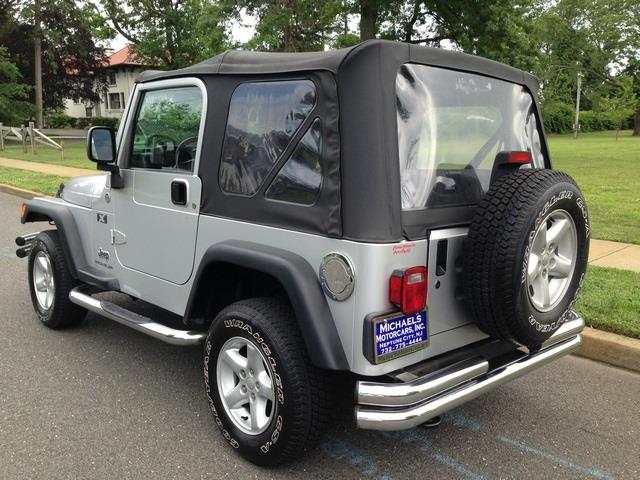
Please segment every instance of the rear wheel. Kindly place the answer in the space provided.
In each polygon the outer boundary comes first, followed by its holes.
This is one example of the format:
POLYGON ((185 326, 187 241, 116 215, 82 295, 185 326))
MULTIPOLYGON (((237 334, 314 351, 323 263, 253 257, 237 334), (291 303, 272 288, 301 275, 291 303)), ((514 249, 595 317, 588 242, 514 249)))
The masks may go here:
POLYGON ((35 239, 28 261, 30 294, 35 311, 40 321, 49 328, 58 329, 80 324, 86 315, 87 311, 69 301, 69 292, 80 284, 71 276, 57 230, 42 231, 35 239))
POLYGON ((469 230, 464 253, 464 283, 465 297, 470 311, 479 327, 491 336, 533 347, 539 345, 552 335, 569 317, 582 284, 587 264, 589 241, 589 219, 583 196, 574 182, 568 175, 556 170, 519 170, 500 178, 493 184, 478 207, 469 230))
POLYGON ((329 416, 329 386, 325 373, 313 366, 308 358, 302 338, 290 307, 285 301, 269 298, 255 298, 234 303, 219 313, 213 322, 205 343, 204 364, 205 387, 211 412, 217 425, 225 439, 245 458, 258 465, 278 465, 296 458, 313 447, 326 426, 329 416))

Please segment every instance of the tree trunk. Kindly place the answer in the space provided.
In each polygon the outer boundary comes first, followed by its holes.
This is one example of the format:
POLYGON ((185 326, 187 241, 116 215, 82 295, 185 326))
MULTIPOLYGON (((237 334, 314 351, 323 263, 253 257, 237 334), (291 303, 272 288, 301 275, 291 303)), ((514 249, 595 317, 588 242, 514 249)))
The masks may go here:
POLYGON ((43 128, 43 96, 42 73, 41 31, 40 20, 40 6, 37 0, 35 4, 34 27, 34 56, 35 92, 36 122, 36 127, 40 129, 43 128))
POLYGON ((640 103, 639 103, 636 109, 634 121, 634 125, 633 134, 635 136, 640 136, 640 103))
POLYGON ((410 19, 406 22, 403 28, 404 32, 404 38, 401 40, 404 42, 411 43, 413 35, 416 22, 420 13, 421 6, 421 2, 418 0, 414 0, 412 15, 410 19))
POLYGON ((378 9, 377 0, 360 0, 360 40, 362 41, 376 38, 376 25, 378 14, 378 9))

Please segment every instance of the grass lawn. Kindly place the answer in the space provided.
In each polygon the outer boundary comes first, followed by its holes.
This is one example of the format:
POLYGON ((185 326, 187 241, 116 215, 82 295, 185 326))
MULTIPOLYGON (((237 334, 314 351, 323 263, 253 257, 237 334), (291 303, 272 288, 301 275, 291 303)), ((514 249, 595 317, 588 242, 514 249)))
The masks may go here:
POLYGON ((4 167, 0 167, 0 183, 9 185, 49 195, 54 195, 57 191, 61 183, 65 182, 69 178, 23 170, 4 167))
POLYGON ((640 283, 640 273, 618 269, 589 266, 583 287, 575 308, 584 318, 588 326, 631 337, 640 338, 640 296, 638 290, 640 283))
POLYGON ((38 144, 37 154, 32 154, 29 145, 27 154, 23 152, 21 144, 14 142, 6 142, 4 151, 0 150, 0 157, 29 161, 62 165, 66 166, 91 169, 95 169, 95 164, 87 158, 86 149, 86 144, 82 142, 73 141, 75 142, 68 142, 64 144, 64 158, 63 160, 61 152, 55 149, 38 144))
POLYGON ((585 195, 591 218, 593 238, 640 244, 640 138, 631 136, 631 131, 622 131, 617 142, 614 131, 580 134, 576 141, 572 135, 549 135, 549 144, 554 168, 565 171, 575 179, 585 195))

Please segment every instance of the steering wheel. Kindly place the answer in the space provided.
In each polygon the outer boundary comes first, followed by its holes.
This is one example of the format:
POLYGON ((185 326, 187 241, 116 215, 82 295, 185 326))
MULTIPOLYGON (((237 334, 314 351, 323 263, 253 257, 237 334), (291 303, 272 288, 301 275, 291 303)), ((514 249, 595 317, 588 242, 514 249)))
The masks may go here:
POLYGON ((197 146, 197 136, 192 136, 194 137, 189 137, 182 141, 176 148, 175 155, 176 161, 174 167, 177 169, 192 170, 194 161, 194 156, 195 152, 191 153, 186 151, 186 148, 190 142, 195 142, 193 147, 197 146), (180 157, 182 150, 185 150, 185 153, 188 153, 190 158, 187 160, 181 160, 180 157))
POLYGON ((152 167, 156 168, 160 168, 170 166, 166 164, 166 158, 169 142, 173 145, 176 144, 175 140, 167 135, 160 133, 150 134, 146 139, 147 145, 151 147, 151 159, 152 167), (159 146, 162 150, 162 157, 160 165, 156 165, 155 158, 155 151, 159 146))

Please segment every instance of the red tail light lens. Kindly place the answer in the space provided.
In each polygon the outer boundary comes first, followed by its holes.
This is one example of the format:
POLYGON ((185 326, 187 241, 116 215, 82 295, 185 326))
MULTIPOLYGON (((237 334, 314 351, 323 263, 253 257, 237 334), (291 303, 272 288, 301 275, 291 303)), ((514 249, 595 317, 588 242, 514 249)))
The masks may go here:
POLYGON ((528 151, 509 151, 508 156, 507 163, 514 164, 526 164, 531 163, 532 159, 531 153, 528 151))
POLYGON ((424 309, 426 305, 427 295, 427 274, 426 267, 421 266, 417 266, 402 270, 398 270, 394 271, 390 278, 389 285, 389 298, 390 302, 399 307, 403 313, 407 315, 418 312, 424 309))

